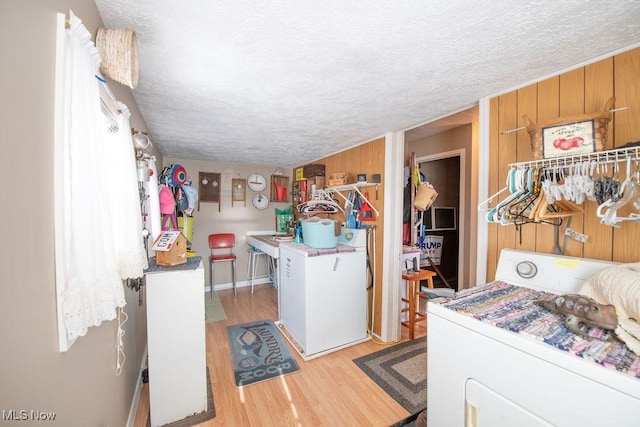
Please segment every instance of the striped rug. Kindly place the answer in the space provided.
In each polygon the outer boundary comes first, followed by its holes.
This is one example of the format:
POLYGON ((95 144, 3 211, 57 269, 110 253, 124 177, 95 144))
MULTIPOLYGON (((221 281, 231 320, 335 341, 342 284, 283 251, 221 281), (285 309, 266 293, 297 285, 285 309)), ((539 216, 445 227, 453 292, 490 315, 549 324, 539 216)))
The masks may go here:
POLYGON ((353 360, 355 364, 411 414, 415 414, 425 409, 427 402, 427 360, 426 337, 403 342, 359 358, 353 360))

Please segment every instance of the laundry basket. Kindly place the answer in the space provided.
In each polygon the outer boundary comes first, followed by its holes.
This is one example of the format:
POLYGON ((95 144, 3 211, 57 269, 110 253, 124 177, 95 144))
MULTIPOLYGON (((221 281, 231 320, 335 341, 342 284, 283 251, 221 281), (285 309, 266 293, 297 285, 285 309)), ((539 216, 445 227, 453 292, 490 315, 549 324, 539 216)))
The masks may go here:
POLYGON ((430 235, 420 237, 419 245, 421 250, 421 265, 429 265, 427 258, 428 256, 433 261, 434 265, 440 265, 442 253, 443 239, 445 238, 442 236, 430 235))

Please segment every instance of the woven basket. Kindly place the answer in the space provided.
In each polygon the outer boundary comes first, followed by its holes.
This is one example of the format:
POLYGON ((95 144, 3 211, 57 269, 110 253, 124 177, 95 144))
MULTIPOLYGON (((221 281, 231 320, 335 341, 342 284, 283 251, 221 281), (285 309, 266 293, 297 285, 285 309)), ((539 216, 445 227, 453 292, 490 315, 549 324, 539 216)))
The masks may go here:
POLYGON ((344 172, 339 172, 341 173, 334 173, 329 175, 327 183, 328 186, 331 187, 343 185, 347 183, 348 174, 344 172))
MULTIPOLYGON (((593 120, 593 137, 594 151, 601 151, 605 149, 608 135, 608 124, 612 118, 612 114, 610 110, 614 107, 615 97, 611 97, 606 103, 603 111, 598 113, 585 114, 563 117, 540 123, 533 123, 526 114, 523 116, 530 138, 533 158, 537 160, 556 156, 551 156, 544 154, 543 139, 543 133, 545 128, 566 125, 593 120)), ((573 154, 572 150, 567 150, 564 154, 569 155, 573 154)))
POLYGON ((138 83, 138 54, 137 39, 135 31, 124 29, 101 28, 97 30, 96 42, 96 46, 102 59, 100 71, 104 76, 135 89, 138 83))

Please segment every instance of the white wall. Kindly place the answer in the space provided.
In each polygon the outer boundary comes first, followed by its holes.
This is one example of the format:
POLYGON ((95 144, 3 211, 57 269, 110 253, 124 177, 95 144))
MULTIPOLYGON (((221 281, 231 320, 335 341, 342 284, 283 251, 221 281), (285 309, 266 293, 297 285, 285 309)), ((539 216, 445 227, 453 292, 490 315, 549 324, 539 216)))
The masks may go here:
MULTIPOLYGON (((0 5, 0 54, 3 59, 0 69, 0 88, 4 105, 0 119, 2 158, 1 177, 6 186, 14 189, 3 197, 5 224, 3 228, 3 249, 0 258, 0 343, 0 410, 26 410, 29 417, 32 409, 56 413, 55 421, 42 422, 52 426, 125 426, 127 421, 146 340, 144 307, 138 307, 138 294, 125 288, 129 319, 125 325, 124 345, 127 357, 121 377, 115 375, 116 355, 115 345, 117 324, 114 320, 92 328, 65 353, 58 352, 54 259, 53 189, 54 103, 56 23, 57 14, 73 10, 93 35, 102 23, 93 0, 1 0, 0 5)), ((146 130, 130 91, 117 84, 110 84, 117 96, 128 105, 132 113, 131 123, 140 130, 146 130)), ((35 425, 36 421, 25 421, 23 425, 35 425)), ((9 422, 0 418, 0 425, 9 422)))
MULTIPOLYGON (((267 181, 267 188, 262 192, 268 197, 270 193, 270 179, 272 172, 266 167, 251 165, 222 163, 165 157, 163 161, 165 166, 172 164, 179 164, 183 166, 193 181, 193 186, 197 188, 199 172, 221 173, 221 203, 200 203, 200 210, 193 213, 194 221, 194 232, 192 248, 197 254, 202 256, 206 271, 206 280, 208 285, 209 275, 209 268, 207 258, 210 252, 208 245, 208 234, 230 232, 236 234, 236 248, 234 252, 238 258, 237 263, 237 282, 246 281, 247 263, 247 251, 249 247, 245 242, 245 236, 248 231, 275 231, 275 209, 285 209, 291 206, 291 169, 284 169, 284 175, 290 177, 288 203, 270 202, 269 206, 263 210, 255 209, 251 203, 251 199, 256 193, 247 188, 246 208, 241 202, 231 203, 231 180, 235 178, 245 179, 251 174, 256 172, 262 174, 267 181)), ((231 268, 223 265, 215 271, 214 283, 218 288, 231 283, 231 268)), ((267 274, 262 261, 257 274, 267 274)))

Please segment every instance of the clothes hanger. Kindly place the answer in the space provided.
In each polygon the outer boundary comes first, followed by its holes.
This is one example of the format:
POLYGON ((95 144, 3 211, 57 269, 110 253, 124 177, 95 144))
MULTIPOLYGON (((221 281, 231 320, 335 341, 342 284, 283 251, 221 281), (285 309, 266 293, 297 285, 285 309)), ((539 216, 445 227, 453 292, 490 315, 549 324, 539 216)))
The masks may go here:
POLYGON ((510 189, 512 192, 498 207, 496 212, 498 217, 498 222, 503 225, 507 225, 512 222, 509 213, 510 208, 526 191, 526 186, 524 178, 526 174, 524 169, 517 169, 513 175, 513 178, 510 182, 510 189))
POLYGON ((339 211, 344 212, 344 210, 340 207, 338 203, 332 200, 327 200, 323 199, 321 200, 313 200, 302 203, 296 206, 299 212, 306 215, 311 216, 319 214, 331 214, 336 213, 339 211))
POLYGON ((596 211, 596 215, 601 219, 601 224, 609 225, 615 227, 619 227, 618 223, 623 221, 630 220, 638 221, 640 216, 636 213, 621 217, 617 215, 618 209, 622 207, 632 200, 634 200, 634 206, 636 200, 640 194, 638 187, 637 177, 637 173, 631 173, 631 157, 627 155, 626 170, 626 178, 621 185, 617 196, 612 195, 611 197, 599 205, 596 211), (604 208, 607 211, 603 212, 604 208))
MULTIPOLYGON (((505 189, 508 189, 511 193, 495 207, 490 210, 487 214, 487 221, 493 223, 502 223, 501 219, 503 212, 505 206, 512 200, 516 197, 515 193, 515 183, 517 171, 515 168, 511 168, 507 175, 507 180, 505 189)), ((500 193, 504 190, 502 190, 496 194, 500 193)))
POLYGON ((509 215, 510 219, 515 225, 520 225, 531 221, 531 212, 532 212, 539 196, 540 190, 540 182, 539 177, 541 172, 540 168, 532 168, 527 169, 525 188, 521 193, 521 194, 509 207, 509 215))
POLYGON ((477 205, 477 209, 479 212, 488 211, 492 208, 487 207, 497 196, 510 189, 507 185, 501 189, 492 195, 487 199, 485 201, 481 202, 477 205))
POLYGON ((567 200, 556 200, 553 204, 549 204, 545 197, 536 211, 536 218, 542 220, 561 218, 567 217, 578 214, 584 213, 583 209, 575 203, 567 200))
POLYGON ((492 195, 487 199, 485 201, 481 202, 477 205, 477 210, 480 212, 492 210, 488 206, 497 196, 510 189, 510 179, 512 179, 512 176, 515 171, 515 168, 511 168, 507 174, 506 183, 505 187, 504 187, 492 195))

